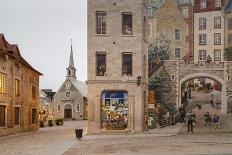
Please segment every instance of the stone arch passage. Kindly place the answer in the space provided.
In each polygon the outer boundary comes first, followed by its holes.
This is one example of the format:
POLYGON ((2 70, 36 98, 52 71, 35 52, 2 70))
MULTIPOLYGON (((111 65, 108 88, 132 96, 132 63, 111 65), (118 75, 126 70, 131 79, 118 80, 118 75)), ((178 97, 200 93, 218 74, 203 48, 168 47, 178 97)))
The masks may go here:
POLYGON ((178 95, 177 93, 178 98, 177 103, 178 109, 181 105, 181 86, 183 83, 192 79, 203 77, 215 80, 219 82, 222 86, 221 99, 221 106, 222 104, 221 110, 223 114, 227 114, 227 106, 226 89, 226 82, 224 80, 217 76, 211 74, 205 73, 194 73, 189 75, 188 75, 179 80, 178 93, 177 91, 178 95))

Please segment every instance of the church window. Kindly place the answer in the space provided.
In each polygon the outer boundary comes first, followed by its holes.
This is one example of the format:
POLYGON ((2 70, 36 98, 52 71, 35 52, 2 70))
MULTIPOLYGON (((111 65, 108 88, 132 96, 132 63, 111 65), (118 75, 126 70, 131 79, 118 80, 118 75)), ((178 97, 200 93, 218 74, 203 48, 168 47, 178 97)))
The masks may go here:
POLYGON ((96 58, 96 75, 99 76, 105 76, 106 70, 106 53, 98 53, 97 51, 96 58))
POLYGON ((59 113, 61 111, 61 107, 62 106, 58 105, 57 110, 59 113))
POLYGON ((80 110, 80 105, 78 104, 76 104, 76 111, 79 112, 80 110))
POLYGON ((122 34, 125 35, 132 35, 133 34, 132 19, 132 13, 131 12, 127 13, 129 12, 125 13, 122 13, 122 34))
POLYGON ((106 12, 96 12, 96 34, 106 34, 106 14, 107 16, 106 12))
POLYGON ((132 53, 123 53, 122 56, 122 76, 126 75, 127 76, 132 76, 132 53))
POLYGON ((5 94, 6 92, 6 75, 2 73, 0 73, 0 94, 5 94))

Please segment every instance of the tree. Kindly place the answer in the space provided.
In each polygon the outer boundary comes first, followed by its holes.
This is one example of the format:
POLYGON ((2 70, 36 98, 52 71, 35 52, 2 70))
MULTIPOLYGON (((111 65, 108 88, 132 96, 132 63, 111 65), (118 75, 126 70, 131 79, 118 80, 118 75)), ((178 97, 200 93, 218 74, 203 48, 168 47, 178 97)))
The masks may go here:
POLYGON ((232 61, 232 46, 228 46, 230 47, 225 48, 224 57, 225 60, 228 61, 232 61))
POLYGON ((170 58, 171 48, 172 43, 170 39, 164 34, 160 33, 162 34, 159 35, 155 38, 150 38, 149 41, 149 50, 148 54, 149 60, 149 76, 151 76, 162 64, 163 60, 168 60, 170 58))

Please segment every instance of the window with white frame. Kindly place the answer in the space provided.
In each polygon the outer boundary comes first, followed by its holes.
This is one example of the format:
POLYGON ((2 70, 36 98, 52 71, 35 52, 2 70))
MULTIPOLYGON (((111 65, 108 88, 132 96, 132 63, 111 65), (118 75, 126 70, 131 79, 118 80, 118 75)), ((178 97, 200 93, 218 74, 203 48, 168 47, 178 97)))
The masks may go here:
POLYGON ((80 110, 80 104, 77 103, 76 106, 76 112, 79 112, 80 110))
POLYGON ((199 34, 199 45, 206 45, 206 34, 199 34))
POLYGON ((221 17, 219 15, 218 17, 214 17, 214 28, 221 28, 221 17))
POLYGON ((189 12, 188 7, 182 7, 182 17, 187 18, 189 17, 189 12))
POLYGON ((199 18, 199 28, 200 30, 205 29, 206 29, 206 18, 199 18))
POLYGON ((215 49, 214 52, 214 61, 221 61, 221 50, 219 49, 215 49))
POLYGON ((175 29, 175 40, 181 40, 181 30, 179 29, 175 29))
POLYGON ((215 7, 221 7, 221 0, 215 0, 215 7))
POLYGON ((199 60, 201 61, 205 61, 206 59, 206 50, 199 50, 199 60))
POLYGON ((175 48, 175 58, 177 59, 181 57, 181 49, 179 48, 175 48))
POLYGON ((200 9, 205 9, 207 6, 206 0, 200 0, 200 9))
POLYGON ((217 45, 221 45, 221 33, 215 33, 214 36, 214 44, 217 45))

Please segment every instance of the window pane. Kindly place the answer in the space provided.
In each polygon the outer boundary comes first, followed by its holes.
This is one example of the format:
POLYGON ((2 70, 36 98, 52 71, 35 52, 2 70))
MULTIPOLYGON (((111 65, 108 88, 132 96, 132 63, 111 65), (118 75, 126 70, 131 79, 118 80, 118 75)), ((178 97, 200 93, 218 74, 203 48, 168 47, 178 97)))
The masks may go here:
POLYGON ((106 12, 96 12, 96 33, 99 34, 106 34, 106 12))
POLYGON ((215 33, 214 36, 214 44, 216 45, 220 45, 221 43, 221 34, 219 33, 215 33))
POLYGON ((106 54, 102 53, 97 53, 96 56, 96 75, 99 76, 105 76, 106 70, 106 54))
POLYGON ((221 28, 221 17, 214 17, 214 28, 221 28))
POLYGON ((175 39, 177 40, 181 40, 181 30, 177 29, 175 29, 175 39))
POLYGON ((132 76, 132 54, 130 53, 123 53, 122 57, 123 55, 122 62, 122 77, 124 75, 128 76, 132 76))
POLYGON ((199 60, 206 60, 206 50, 200 50, 199 53, 199 60))
POLYGON ((181 49, 179 48, 175 48, 175 58, 180 58, 181 54, 181 49))
POLYGON ((6 75, 2 73, 0 73, 0 93, 5 94, 6 92, 6 75))
POLYGON ((127 35, 132 35, 133 34, 132 29, 132 13, 123 13, 122 16, 122 34, 127 35))
POLYGON ((221 61, 221 50, 220 49, 216 49, 215 51, 214 49, 214 60, 217 61, 221 61))

